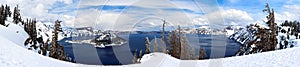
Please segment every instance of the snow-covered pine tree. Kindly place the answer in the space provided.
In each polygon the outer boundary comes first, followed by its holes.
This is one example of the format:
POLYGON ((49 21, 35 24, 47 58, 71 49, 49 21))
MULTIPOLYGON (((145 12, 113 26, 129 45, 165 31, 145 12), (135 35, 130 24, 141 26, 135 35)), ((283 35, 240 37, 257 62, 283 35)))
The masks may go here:
POLYGON ((157 47, 158 43, 157 45, 157 39, 155 35, 154 39, 153 50, 153 52, 157 52, 158 51, 157 47))
POLYGON ((181 42, 181 55, 180 59, 185 60, 189 60, 193 57, 191 57, 191 53, 190 49, 187 38, 185 33, 181 33, 183 34, 180 36, 178 36, 182 39, 180 40, 181 42))
POLYGON ((5 5, 1 5, 0 10, 0 25, 7 26, 5 23, 5 22, 7 19, 7 17, 11 17, 11 14, 10 7, 6 5, 4 6, 5 5))
POLYGON ((142 50, 140 50, 139 55, 138 63, 139 62, 140 62, 141 59, 143 55, 142 50))
POLYGON ((32 49, 38 49, 37 42, 38 42, 37 39, 36 24, 36 20, 29 20, 29 22, 28 20, 24 26, 25 32, 30 36, 25 40, 24 44, 25 46, 29 45, 29 47, 27 48, 32 49))
POLYGON ((18 24, 20 22, 23 24, 20 13, 20 10, 17 4, 17 7, 14 8, 13 19, 13 23, 18 24))
POLYGON ((171 32, 168 37, 169 39, 169 44, 171 44, 170 49, 171 47, 169 54, 174 57, 180 59, 180 52, 179 50, 180 46, 180 42, 179 44, 180 40, 179 42, 178 32, 175 30, 176 31, 171 31, 171 32))
POLYGON ((146 42, 145 40, 146 44, 145 43, 146 48, 145 53, 148 54, 150 53, 150 48, 149 47, 151 43, 150 42, 148 37, 146 37, 146 42))
POLYGON ((133 59, 132 62, 133 64, 138 63, 137 60, 138 60, 137 55, 137 48, 134 53, 133 59))

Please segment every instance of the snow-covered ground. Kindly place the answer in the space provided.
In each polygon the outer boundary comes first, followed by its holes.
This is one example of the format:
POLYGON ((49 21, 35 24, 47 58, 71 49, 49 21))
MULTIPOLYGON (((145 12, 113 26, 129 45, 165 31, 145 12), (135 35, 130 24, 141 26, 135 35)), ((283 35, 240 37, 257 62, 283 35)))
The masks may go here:
POLYGON ((145 65, 147 67, 156 67, 154 66, 161 67, 159 66, 166 67, 209 67, 296 67, 300 66, 300 52, 300 48, 298 47, 294 48, 290 48, 282 50, 273 51, 255 54, 247 55, 243 56, 231 57, 218 59, 200 60, 179 60, 168 55, 163 53, 153 53, 145 55, 143 57, 141 61, 141 65, 145 65))

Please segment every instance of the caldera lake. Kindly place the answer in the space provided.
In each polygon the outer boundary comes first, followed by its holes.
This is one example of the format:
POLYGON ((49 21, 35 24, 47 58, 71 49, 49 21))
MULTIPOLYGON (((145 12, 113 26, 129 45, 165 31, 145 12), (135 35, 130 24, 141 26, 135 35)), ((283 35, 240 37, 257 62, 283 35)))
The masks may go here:
MULTIPOLYGON (((161 38, 161 34, 155 34, 151 33, 153 34, 118 34, 116 35, 127 40, 127 43, 119 46, 107 46, 104 48, 97 48, 90 44, 76 44, 67 42, 67 41, 78 40, 82 40, 95 38, 97 36, 85 36, 73 37, 65 38, 59 41, 60 44, 64 46, 64 49, 67 54, 72 60, 72 62, 76 63, 94 65, 121 65, 132 64, 133 55, 137 49, 137 57, 139 54, 141 50, 144 55, 146 47, 145 45, 146 39, 147 36, 151 42, 151 44, 154 40, 154 37, 159 38, 157 39, 161 38)), ((219 58, 230 57, 235 56, 236 52, 240 49, 241 44, 231 39, 224 35, 217 35, 197 34, 187 34, 186 36, 190 47, 195 49, 195 55, 198 56, 199 54, 199 50, 203 48, 206 52, 206 57, 207 59, 214 58, 219 58)), ((170 44, 168 44, 168 35, 166 34, 164 39, 165 39, 164 43, 167 45, 162 45, 158 44, 159 48, 161 46, 166 47, 166 49, 169 49, 170 44)), ((150 45, 150 50, 152 50, 154 46, 150 45)))

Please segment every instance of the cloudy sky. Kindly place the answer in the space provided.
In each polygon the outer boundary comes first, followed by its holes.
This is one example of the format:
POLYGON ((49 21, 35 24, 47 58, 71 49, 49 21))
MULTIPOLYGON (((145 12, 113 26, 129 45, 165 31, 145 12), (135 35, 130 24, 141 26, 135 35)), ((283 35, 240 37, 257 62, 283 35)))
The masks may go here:
POLYGON ((279 23, 285 20, 300 20, 300 1, 298 0, 238 0, 0 0, 0 4, 8 4, 13 7, 19 4, 23 18, 35 18, 40 21, 47 22, 52 22, 57 19, 64 21, 63 25, 71 27, 83 27, 92 26, 96 28, 104 29, 123 30, 159 30, 162 24, 163 19, 167 22, 167 26, 175 26, 179 25, 189 27, 197 26, 202 25, 210 25, 217 28, 223 25, 246 25, 252 23, 263 23, 264 17, 268 14, 261 12, 265 7, 265 3, 267 2, 275 9, 276 17, 276 21, 279 23))

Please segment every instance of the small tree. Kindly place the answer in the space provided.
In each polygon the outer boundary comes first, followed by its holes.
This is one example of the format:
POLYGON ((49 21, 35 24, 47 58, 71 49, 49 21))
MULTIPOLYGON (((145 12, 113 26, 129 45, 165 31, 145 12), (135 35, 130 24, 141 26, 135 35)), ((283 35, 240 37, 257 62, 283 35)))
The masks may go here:
POLYGON ((161 37, 163 38, 160 39, 161 43, 164 43, 162 44, 161 45, 160 47, 163 53, 167 53, 167 52, 164 42, 165 44, 165 30, 166 22, 164 18, 163 21, 163 26, 162 24, 163 28, 162 26, 162 32, 161 37))
POLYGON ((7 17, 11 17, 11 14, 10 7, 6 5, 4 6, 5 5, 1 5, 0 10, 0 25, 6 26, 8 25, 5 25, 5 21, 7 20, 7 17))
POLYGON ((150 50, 149 45, 151 44, 147 36, 146 39, 146 45, 145 43, 146 47, 145 53, 148 54, 150 53, 150 50))
POLYGON ((137 50, 135 50, 132 62, 133 64, 138 63, 137 60, 138 60, 137 55, 137 50))
POLYGON ((42 46, 42 55, 46 56, 47 55, 48 45, 48 44, 50 40, 48 39, 42 46))
POLYGON ((24 44, 25 46, 29 45, 29 49, 33 49, 31 48, 37 49, 38 48, 37 44, 38 40, 37 39, 36 24, 37 21, 35 20, 27 20, 26 25, 25 23, 24 28, 25 32, 30 36, 25 40, 24 44))
POLYGON ((179 48, 179 43, 177 43, 181 41, 178 41, 178 39, 176 31, 172 31, 169 36, 169 44, 171 44, 170 48, 171 48, 170 52, 169 52, 171 56, 172 56, 179 59, 180 57, 179 51, 180 53, 179 48))
POLYGON ((205 58, 206 54, 206 53, 204 49, 200 49, 199 52, 199 60, 201 60, 205 58))
MULTIPOLYGON (((18 24, 20 22, 22 22, 22 20, 20 14, 20 10, 17 4, 17 7, 14 8, 13 19, 13 23, 18 24)), ((24 23, 22 23, 22 24, 23 24, 24 23)))
POLYGON ((139 55, 139 61, 138 61, 139 63, 142 58, 143 54, 142 55, 142 50, 140 50, 139 55))
POLYGON ((157 52, 158 48, 157 50, 157 40, 155 35, 154 39, 153 50, 153 52, 157 52))

